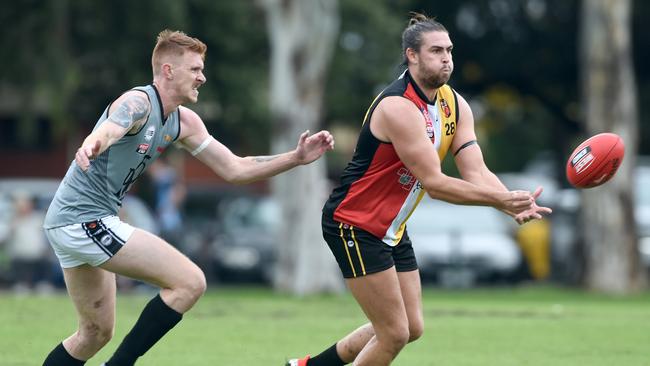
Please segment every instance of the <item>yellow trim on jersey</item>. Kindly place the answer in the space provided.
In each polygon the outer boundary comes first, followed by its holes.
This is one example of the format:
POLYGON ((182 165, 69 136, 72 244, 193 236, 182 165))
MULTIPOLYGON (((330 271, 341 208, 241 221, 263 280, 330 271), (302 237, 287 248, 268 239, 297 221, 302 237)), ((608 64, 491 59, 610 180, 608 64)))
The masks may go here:
POLYGON ((438 152, 441 162, 445 157, 452 142, 458 127, 457 124, 457 101, 456 96, 453 90, 449 85, 445 84, 437 90, 436 102, 441 120, 441 139, 438 152), (446 116, 447 107, 450 114, 446 116))
POLYGON ((366 121, 370 113, 378 99, 382 96, 385 90, 382 90, 373 100, 366 112, 362 121, 362 125, 365 124, 366 121))
MULTIPOLYGON (((438 89, 436 96, 436 116, 431 116, 431 118, 438 118, 436 125, 439 121, 439 137, 437 134, 437 127, 434 133, 435 139, 435 143, 441 164, 448 152, 451 145, 457 129, 457 117, 458 115, 456 94, 450 86, 445 84, 438 89)), ((406 229, 406 225, 408 220, 424 196, 425 192, 421 191, 406 216, 396 229, 393 235, 391 230, 401 217, 398 215, 388 229, 386 235, 383 240, 386 244, 394 246, 400 242, 406 229)))
POLYGON ((393 246, 398 245, 402 238, 405 230, 406 228, 406 224, 408 220, 415 210, 424 196, 425 192, 423 189, 419 194, 415 204, 405 219, 400 226, 396 234, 396 240, 393 240, 393 246))
POLYGON ((353 277, 357 277, 357 275, 354 266, 352 262, 351 256, 347 246, 347 243, 344 237, 343 230, 343 225, 341 222, 339 226, 340 232, 340 236, 342 240, 348 259, 351 268, 353 273, 353 277))
POLYGON ((350 226, 350 230, 352 238, 355 244, 358 257, 360 262, 363 275, 365 276, 366 274, 365 266, 360 252, 359 246, 354 233, 354 227, 352 226, 350 226))

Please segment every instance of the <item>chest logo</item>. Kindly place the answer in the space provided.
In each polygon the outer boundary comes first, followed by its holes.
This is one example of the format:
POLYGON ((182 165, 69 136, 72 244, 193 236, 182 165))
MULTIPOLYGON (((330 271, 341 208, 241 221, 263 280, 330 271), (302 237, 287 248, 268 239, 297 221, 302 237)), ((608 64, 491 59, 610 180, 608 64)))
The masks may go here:
POLYGON ((140 143, 142 144, 139 144, 137 149, 137 153, 141 154, 145 154, 148 150, 150 146, 151 145, 144 143, 140 143))
POLYGON ((149 126, 145 132, 144 137, 145 141, 151 141, 155 134, 156 129, 155 126, 149 126))
POLYGON ((440 101, 440 105, 443 112, 446 118, 449 118, 451 115, 451 110, 445 99, 441 99, 440 101))

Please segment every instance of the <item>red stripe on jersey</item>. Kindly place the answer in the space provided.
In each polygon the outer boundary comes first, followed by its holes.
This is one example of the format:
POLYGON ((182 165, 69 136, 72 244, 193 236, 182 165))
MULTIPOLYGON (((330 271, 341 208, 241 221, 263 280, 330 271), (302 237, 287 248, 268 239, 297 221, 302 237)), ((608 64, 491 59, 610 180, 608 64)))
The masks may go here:
POLYGON ((416 91, 411 83, 410 82, 407 86, 405 91, 403 95, 406 98, 410 100, 422 111, 422 110, 427 108, 427 104, 419 97, 416 91))
POLYGON ((400 160, 394 149, 392 144, 382 143, 377 149, 366 173, 356 181, 352 183, 346 196, 336 209, 334 213, 334 220, 362 228, 379 238, 383 238, 388 228, 397 215, 416 180, 400 160))
POLYGON ((394 81, 375 98, 366 113, 353 158, 342 173, 340 185, 335 188, 323 208, 323 214, 331 217, 336 221, 355 226, 368 232, 390 245, 395 245, 403 233, 400 228, 415 207, 422 192, 413 190, 413 185, 418 184, 416 179, 400 160, 392 144, 379 141, 371 132, 370 125, 375 108, 387 96, 401 96, 411 101, 422 114, 423 120, 404 120, 400 123, 425 123, 427 135, 436 148, 442 161, 454 137, 455 127, 457 123, 457 101, 453 91, 447 84, 440 88, 433 100, 429 99, 411 79, 407 70, 403 76, 394 81), (435 101, 439 99, 453 101, 452 105, 444 104, 449 108, 442 111, 435 101))

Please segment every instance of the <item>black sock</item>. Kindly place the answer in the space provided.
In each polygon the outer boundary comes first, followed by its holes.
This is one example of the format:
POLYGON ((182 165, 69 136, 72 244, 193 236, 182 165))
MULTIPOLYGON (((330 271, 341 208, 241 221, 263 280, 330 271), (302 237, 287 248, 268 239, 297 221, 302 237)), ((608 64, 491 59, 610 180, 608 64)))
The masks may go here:
POLYGON ((135 325, 126 336, 112 357, 106 364, 108 366, 131 366, 135 364, 136 360, 146 352, 161 338, 182 319, 182 315, 166 305, 158 294, 145 307, 135 325))
POLYGON ((318 355, 312 358, 307 362, 307 366, 342 366, 346 364, 339 356, 336 350, 336 344, 335 344, 318 355))
POLYGON ((69 354, 65 348, 62 343, 59 343, 50 353, 44 361, 43 366, 70 366, 85 365, 86 361, 79 360, 73 357, 69 354))

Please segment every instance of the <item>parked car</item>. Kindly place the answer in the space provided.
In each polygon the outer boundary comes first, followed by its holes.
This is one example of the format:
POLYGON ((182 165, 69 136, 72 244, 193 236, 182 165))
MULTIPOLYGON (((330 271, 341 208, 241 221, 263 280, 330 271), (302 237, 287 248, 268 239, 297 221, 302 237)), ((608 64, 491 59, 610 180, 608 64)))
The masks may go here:
POLYGON ((279 230, 281 217, 279 204, 269 197, 249 196, 241 196, 231 199, 225 199, 218 206, 219 230, 212 243, 212 253, 214 260, 217 280, 227 282, 253 282, 270 283, 276 259, 275 252, 279 238, 279 230))
POLYGON ((639 236, 639 249, 642 262, 650 272, 650 165, 642 165, 637 168, 635 172, 635 192, 636 198, 635 215, 639 236))
POLYGON ((478 282, 493 281, 515 281, 522 264, 522 255, 512 234, 513 227, 509 217, 490 207, 455 205, 431 199, 427 195, 419 205, 407 223, 407 231, 412 241, 423 281, 433 280, 446 287, 470 287, 478 282))

